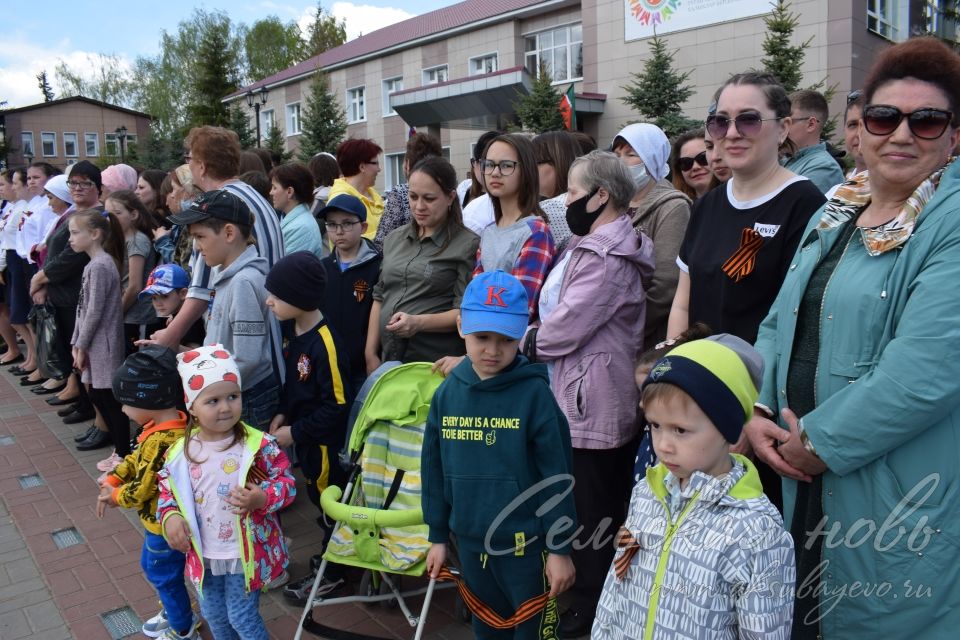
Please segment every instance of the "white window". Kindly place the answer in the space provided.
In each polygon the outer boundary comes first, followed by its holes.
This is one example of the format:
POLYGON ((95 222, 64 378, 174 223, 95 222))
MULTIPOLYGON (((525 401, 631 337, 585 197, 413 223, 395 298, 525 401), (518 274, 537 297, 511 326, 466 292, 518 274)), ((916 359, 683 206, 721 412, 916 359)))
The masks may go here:
POLYGON ((286 105, 286 129, 289 135, 296 135, 302 133, 301 122, 301 106, 299 102, 286 105))
POLYGON ((269 133, 275 124, 275 117, 273 108, 268 110, 261 111, 261 140, 265 140, 269 137, 269 133))
POLYGON ((447 65, 442 65, 422 70, 422 84, 425 85, 440 83, 447 81, 448 77, 448 69, 447 65))
POLYGON ((21 155, 25 156, 36 157, 35 153, 34 140, 32 132, 21 132, 21 148, 22 150, 21 155))
POLYGON ((52 132, 41 132, 41 139, 42 153, 43 157, 57 157, 56 146, 56 133, 52 132))
POLYGON ((555 82, 566 82, 582 79, 582 29, 580 24, 574 24, 530 35, 525 37, 525 66, 532 75, 538 75, 538 68, 542 66, 555 82))
POLYGON ((107 156, 119 156, 119 146, 116 134, 114 133, 104 133, 105 145, 105 152, 107 156))
POLYGON ((77 133, 64 133, 63 136, 64 152, 64 156, 68 158, 74 158, 79 155, 78 144, 78 138, 77 133))
POLYGON ((385 154, 385 183, 386 189, 390 189, 399 184, 405 183, 406 179, 403 168, 405 153, 385 154))
POLYGON ((896 13, 895 3, 891 0, 867 0, 867 29, 887 39, 893 40, 897 40, 897 31, 895 15, 896 13))
POLYGON ((403 90, 403 81, 402 77, 397 77, 388 79, 382 81, 382 112, 384 117, 396 115, 396 111, 394 111, 390 105, 389 97, 391 93, 403 90))
POLYGON ((470 75, 477 75, 495 72, 498 70, 498 53, 494 53, 471 58, 469 62, 470 75))
POLYGON ((365 87, 361 86, 352 89, 348 89, 346 94, 347 112, 348 124, 365 121, 366 117, 365 87))
POLYGON ((86 132, 84 137, 85 141, 85 155, 88 157, 99 157, 99 137, 97 133, 86 132))

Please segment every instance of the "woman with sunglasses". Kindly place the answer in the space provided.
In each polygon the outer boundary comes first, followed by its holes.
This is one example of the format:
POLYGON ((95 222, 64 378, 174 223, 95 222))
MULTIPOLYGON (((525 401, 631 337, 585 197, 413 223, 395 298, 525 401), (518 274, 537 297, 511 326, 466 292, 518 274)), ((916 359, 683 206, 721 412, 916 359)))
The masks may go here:
POLYGON ((703 128, 686 131, 678 136, 672 145, 671 162, 672 183, 674 187, 695 201, 704 195, 714 184, 714 177, 710 169, 703 128))
POLYGON ((864 106, 859 145, 867 170, 845 183, 809 223, 776 302, 761 327, 757 347, 767 364, 760 399, 764 406, 745 429, 756 454, 784 476, 784 513, 797 550, 797 585, 793 638, 955 637, 960 620, 960 542, 960 465, 960 299, 956 289, 960 276, 960 168, 951 156, 960 136, 957 117, 960 107, 960 57, 936 38, 916 38, 887 49, 877 57, 863 87, 864 106), (888 586, 865 597, 835 598, 857 580, 888 586), (916 597, 917 584, 924 584, 924 596, 916 597))

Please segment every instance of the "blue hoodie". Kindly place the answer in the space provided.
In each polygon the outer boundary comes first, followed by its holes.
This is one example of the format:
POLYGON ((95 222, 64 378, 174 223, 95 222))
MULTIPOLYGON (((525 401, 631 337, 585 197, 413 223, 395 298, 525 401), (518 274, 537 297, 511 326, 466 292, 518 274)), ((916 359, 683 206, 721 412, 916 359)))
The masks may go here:
POLYGON ((431 403, 422 450, 422 507, 431 543, 446 543, 453 531, 461 548, 466 551, 516 555, 548 549, 552 553, 568 554, 576 523, 572 486, 572 450, 568 424, 550 389, 545 365, 529 363, 525 357, 519 356, 497 376, 481 381, 467 357, 438 388, 431 403), (541 490, 524 493, 545 479, 541 490), (522 493, 526 499, 511 504, 522 493))

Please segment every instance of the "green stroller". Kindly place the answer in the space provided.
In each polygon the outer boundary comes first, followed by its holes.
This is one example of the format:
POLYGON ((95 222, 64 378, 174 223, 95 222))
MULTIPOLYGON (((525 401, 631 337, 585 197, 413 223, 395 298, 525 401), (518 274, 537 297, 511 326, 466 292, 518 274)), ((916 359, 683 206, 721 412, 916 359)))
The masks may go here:
POLYGON ((420 639, 434 589, 454 586, 450 584, 436 585, 433 581, 426 587, 411 591, 401 591, 396 576, 420 576, 424 575, 429 544, 420 504, 420 456, 427 416, 433 394, 443 380, 439 374, 431 373, 431 363, 398 364, 394 363, 391 368, 386 364, 374 374, 372 386, 365 385, 366 396, 348 435, 347 451, 352 465, 345 490, 335 486, 328 487, 320 496, 323 513, 336 523, 302 615, 295 639, 299 640, 303 630, 322 637, 359 637, 319 624, 313 617, 313 608, 350 602, 374 603, 395 600, 411 627, 416 627, 415 640, 420 639), (316 598, 318 587, 329 562, 365 569, 359 595, 321 599, 316 598), (404 599, 426 593, 420 616, 413 615, 404 599))

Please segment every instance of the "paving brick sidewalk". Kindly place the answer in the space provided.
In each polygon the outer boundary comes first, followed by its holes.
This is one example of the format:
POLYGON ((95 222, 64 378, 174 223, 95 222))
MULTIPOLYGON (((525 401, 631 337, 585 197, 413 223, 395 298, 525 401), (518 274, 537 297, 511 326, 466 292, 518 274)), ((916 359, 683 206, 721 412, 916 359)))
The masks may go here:
MULTIPOLYGON (((73 437, 86 429, 87 425, 65 426, 45 400, 17 386, 17 380, 3 368, 0 374, 0 639, 7 640, 111 639, 100 615, 127 606, 143 621, 158 611, 156 595, 142 574, 139 564, 143 533, 134 513, 112 508, 101 521, 95 516, 97 461, 109 455, 109 449, 79 453, 73 445, 73 437), (52 533, 75 527, 83 542, 63 549, 57 548, 52 533), (20 478, 38 474, 42 485, 23 489, 20 478)), ((413 632, 399 611, 350 603, 315 610, 319 620, 332 627, 391 638, 412 638, 413 632)), ((302 575, 320 540, 316 509, 306 502, 302 479, 298 477, 299 496, 294 506, 282 512, 284 534, 293 539, 290 573, 295 577, 302 575)), ((454 620, 452 591, 437 593, 428 620, 426 637, 435 640, 461 640, 472 636, 467 626, 454 620)), ((301 611, 286 604, 279 592, 270 592, 261 599, 261 610, 272 638, 286 640, 293 638, 301 611)), ((423 585, 426 581, 406 580, 405 589, 423 585)), ((422 598, 411 599, 414 612, 418 612, 422 598)))

